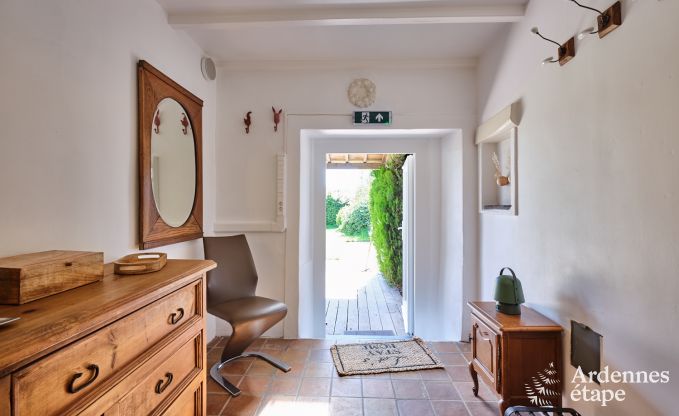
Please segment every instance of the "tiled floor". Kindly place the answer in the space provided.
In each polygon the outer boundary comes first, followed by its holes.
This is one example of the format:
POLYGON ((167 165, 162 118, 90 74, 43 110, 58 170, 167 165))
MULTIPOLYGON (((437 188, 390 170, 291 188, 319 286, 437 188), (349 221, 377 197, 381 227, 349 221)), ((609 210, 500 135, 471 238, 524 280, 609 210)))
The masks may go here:
MULTIPOLYGON (((498 397, 488 388, 481 384, 479 397, 473 397, 468 367, 469 344, 459 343, 430 343, 431 348, 445 364, 445 369, 429 370, 361 376, 338 377, 331 360, 329 348, 336 340, 299 340, 259 339, 249 349, 263 351, 282 359, 294 368, 288 373, 280 372, 262 361, 249 358, 238 360, 225 366, 222 373, 242 390, 242 395, 233 398, 208 377, 208 389, 207 412, 208 416, 226 415, 231 416, 252 415, 275 416, 497 416, 499 412, 497 404, 498 397)), ((210 366, 218 360, 226 339, 217 338, 208 345, 208 362, 210 366)))

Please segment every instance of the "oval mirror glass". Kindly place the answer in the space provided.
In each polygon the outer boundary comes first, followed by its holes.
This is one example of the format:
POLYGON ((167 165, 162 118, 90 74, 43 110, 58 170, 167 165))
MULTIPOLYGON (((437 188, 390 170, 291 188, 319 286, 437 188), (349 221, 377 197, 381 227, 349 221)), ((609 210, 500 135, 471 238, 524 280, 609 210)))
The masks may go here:
POLYGON ((151 129, 151 177, 153 194, 156 206, 161 217, 167 224, 173 227, 178 227, 184 224, 191 213, 195 197, 196 179, 195 149, 193 132, 187 113, 179 103, 171 98, 165 98, 158 105, 154 114, 151 129))

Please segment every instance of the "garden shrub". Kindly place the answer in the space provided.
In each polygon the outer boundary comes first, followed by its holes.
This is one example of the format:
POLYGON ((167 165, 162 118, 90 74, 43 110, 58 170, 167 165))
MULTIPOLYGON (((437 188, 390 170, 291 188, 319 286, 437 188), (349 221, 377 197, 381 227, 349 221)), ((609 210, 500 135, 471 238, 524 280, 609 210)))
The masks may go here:
POLYGON ((403 184, 402 167, 407 155, 392 155, 382 168, 372 171, 373 179, 369 196, 369 211, 371 220, 372 240, 376 251, 379 268, 388 283, 400 289, 402 285, 402 237, 400 228, 402 224, 402 188, 403 184))
POLYGON ((348 205, 340 209, 340 210, 337 216, 338 230, 346 236, 359 237, 359 240, 367 240, 369 235, 370 225, 370 214, 367 201, 360 201, 357 203, 348 205))
POLYGON ((331 195, 326 195, 326 228, 329 229, 337 228, 339 225, 337 222, 337 216, 339 211, 349 203, 342 200, 331 195))

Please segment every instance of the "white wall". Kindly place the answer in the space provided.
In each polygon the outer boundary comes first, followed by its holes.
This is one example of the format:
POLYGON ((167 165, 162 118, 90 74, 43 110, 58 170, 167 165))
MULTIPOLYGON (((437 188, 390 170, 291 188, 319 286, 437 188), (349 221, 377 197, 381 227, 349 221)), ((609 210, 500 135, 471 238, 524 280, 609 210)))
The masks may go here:
MULTIPOLYGON (((346 89, 353 78, 368 77, 377 84, 377 101, 371 108, 390 110, 394 113, 394 128, 408 118, 407 128, 457 128, 462 130, 466 153, 474 154, 472 134, 476 121, 476 82, 475 69, 469 66, 428 68, 374 66, 370 69, 360 69, 361 63, 340 64, 334 69, 326 64, 302 67, 270 68, 255 64, 250 68, 220 68, 218 76, 218 93, 219 115, 217 125, 216 150, 217 192, 216 223, 251 222, 272 222, 275 218, 276 177, 274 156, 280 152, 288 152, 288 189, 294 184, 300 185, 299 168, 300 154, 299 135, 300 129, 353 128, 349 114, 355 109, 346 99, 346 89), (284 110, 284 122, 277 133, 273 132, 271 105, 284 110), (253 124, 249 135, 245 135, 242 119, 247 111, 253 111, 253 124), (294 118, 295 128, 286 127, 294 118), (326 119, 333 119, 331 123, 323 125, 326 119)), ((295 216, 300 216, 299 193, 288 192, 288 230, 284 233, 251 233, 247 235, 260 276, 258 294, 282 300, 289 299, 296 290, 286 283, 286 273, 295 279, 308 265, 300 264, 298 235, 302 225, 295 216)), ((285 324, 287 338, 297 336, 298 305, 289 303, 290 312, 285 324)), ((465 248, 465 279, 474 279, 476 264, 475 247, 465 248)), ((476 232, 475 204, 471 203, 465 213, 464 232, 476 232)), ((472 176, 465 176, 464 192, 475 202, 475 183, 472 176)), ((464 158, 464 172, 474 174, 475 158, 464 158)), ((268 333, 272 336, 280 336, 284 333, 280 324, 268 333)), ((440 256, 450 263, 455 257, 454 253, 447 251, 440 256)), ((450 318, 450 328, 460 317, 461 313, 450 318)), ((458 292, 445 294, 451 298, 462 295, 458 292)), ((441 269, 452 274, 450 264, 441 269)), ((310 220, 302 210, 302 222, 310 220)), ((446 336, 458 338, 451 329, 446 336)))
MULTIPOLYGON (((479 112, 483 121, 516 99, 521 99, 524 111, 518 133, 519 217, 482 215, 480 255, 481 292, 483 299, 491 299, 494 279, 501 266, 512 266, 520 278, 529 304, 562 324, 568 331, 571 319, 585 323, 603 335, 603 365, 626 370, 670 370, 673 379, 679 376, 676 346, 679 342, 678 317, 679 223, 676 212, 679 205, 676 120, 679 109, 679 58, 675 52, 679 35, 679 3, 670 1, 626 1, 623 5, 623 25, 602 40, 592 36, 576 44, 577 56, 565 66, 539 66, 542 59, 556 52, 554 47, 529 32, 531 26, 539 26, 544 34, 563 41, 593 23, 595 15, 565 1, 532 0, 523 21, 515 25, 497 45, 482 58, 479 71, 479 112)), ((676 381, 662 385, 625 385, 627 401, 605 407, 569 402, 584 415, 676 415, 676 381)), ((566 392, 571 391, 573 368, 566 363, 566 392)), ((564 362, 569 363, 569 335, 566 331, 564 362)), ((609 1, 599 0, 587 3, 605 9, 609 1)))
MULTIPOLYGON (((136 64, 139 59, 145 59, 192 92, 204 100, 203 117, 205 180, 205 222, 210 225, 214 215, 212 150, 214 146, 216 87, 202 78, 200 71, 201 49, 184 34, 171 29, 160 6, 154 0, 92 1, 62 0, 58 1, 4 0, 0 3, 0 127, 0 228, 0 257, 55 248, 103 251, 107 262, 137 250, 137 87, 136 64)), ((174 258, 202 258, 202 243, 195 241, 160 248, 174 258)), ((210 334, 215 325, 210 321, 210 334)))

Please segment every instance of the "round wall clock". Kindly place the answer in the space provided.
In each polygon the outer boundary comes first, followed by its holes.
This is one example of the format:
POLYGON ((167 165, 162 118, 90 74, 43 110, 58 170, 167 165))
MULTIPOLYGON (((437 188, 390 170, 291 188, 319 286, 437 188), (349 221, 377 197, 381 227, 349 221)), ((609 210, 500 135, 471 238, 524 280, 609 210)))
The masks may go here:
POLYGON ((362 108, 366 108, 374 103, 376 95, 376 85, 371 80, 364 78, 360 78, 352 81, 348 89, 348 98, 351 103, 357 107, 362 108))

